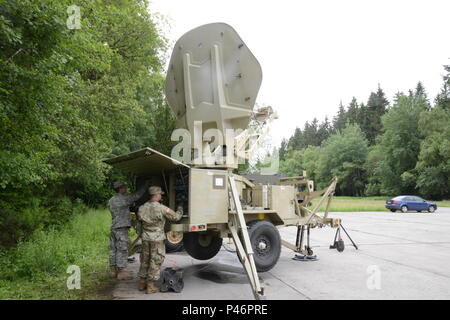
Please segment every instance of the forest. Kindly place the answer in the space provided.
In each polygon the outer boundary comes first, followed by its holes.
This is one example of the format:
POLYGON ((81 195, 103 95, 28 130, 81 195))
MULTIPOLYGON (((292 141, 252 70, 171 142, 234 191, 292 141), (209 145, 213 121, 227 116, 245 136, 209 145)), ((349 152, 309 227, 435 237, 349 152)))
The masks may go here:
POLYGON ((86 207, 104 206, 111 193, 111 183, 116 179, 127 179, 102 163, 101 159, 149 146, 167 153, 171 150, 170 134, 175 125, 173 116, 166 104, 163 92, 167 42, 160 28, 159 18, 149 13, 147 0, 97 1, 50 0, 46 1, 22 0, 18 1, 0 1, 0 245, 11 246, 30 235, 34 230, 62 225, 78 212, 85 211, 86 207), (80 29, 68 28, 69 8, 73 3, 81 8, 80 29))
POLYGON ((446 65, 441 91, 431 102, 422 83, 418 82, 416 88, 405 93, 397 92, 391 104, 379 84, 377 91, 370 93, 367 103, 359 102, 354 98, 347 106, 340 104, 337 113, 330 122, 327 117, 321 123, 316 119, 305 123, 303 128, 297 127, 291 137, 282 141, 279 153, 281 161, 280 171, 288 176, 297 175, 306 170, 309 177, 317 182, 319 188, 325 187, 333 176, 338 177, 337 194, 347 196, 393 196, 403 194, 417 194, 429 199, 437 200, 448 199, 450 195, 450 66, 446 65))

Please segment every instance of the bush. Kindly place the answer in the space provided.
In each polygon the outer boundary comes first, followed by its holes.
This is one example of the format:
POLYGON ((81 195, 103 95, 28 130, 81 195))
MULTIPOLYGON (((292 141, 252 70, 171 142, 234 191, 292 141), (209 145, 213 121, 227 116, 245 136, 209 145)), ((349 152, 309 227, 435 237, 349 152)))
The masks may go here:
POLYGON ((37 197, 33 197, 24 195, 14 194, 13 196, 9 195, 3 201, 0 197, 0 246, 9 247, 15 245, 21 241, 26 241, 31 234, 38 230, 46 230, 49 228, 58 229, 66 223, 75 215, 86 211, 87 208, 80 199, 72 201, 68 198, 64 197, 52 200, 43 200, 37 197))
POLYGON ((45 231, 41 230, 35 231, 28 241, 22 241, 13 249, 0 249, 0 287, 4 287, 0 292, 0 299, 9 298, 81 298, 85 298, 92 283, 103 284, 107 281, 108 256, 109 252, 108 247, 109 232, 111 220, 108 210, 90 210, 83 214, 76 215, 62 228, 45 231), (76 265, 80 267, 82 275, 82 291, 68 291, 66 287, 67 269, 69 265, 76 265), (29 287, 34 288, 39 287, 41 292, 29 292, 29 287))

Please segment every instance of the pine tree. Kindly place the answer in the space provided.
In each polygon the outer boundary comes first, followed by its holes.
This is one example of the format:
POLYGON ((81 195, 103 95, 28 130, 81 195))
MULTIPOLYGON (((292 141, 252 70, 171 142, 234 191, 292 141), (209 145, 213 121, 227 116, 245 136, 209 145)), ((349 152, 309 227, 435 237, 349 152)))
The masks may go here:
POLYGON ((305 143, 306 137, 309 133, 310 131, 310 126, 309 121, 306 121, 303 128, 303 144, 305 143))
POLYGON ((311 123, 311 124, 307 121, 305 124, 303 131, 303 134, 302 147, 310 146, 310 145, 314 146, 317 145, 317 138, 316 140, 318 122, 316 118, 315 117, 311 123))
POLYGON ((386 98, 384 93, 382 89, 378 86, 377 92, 372 92, 369 98, 365 112, 363 129, 365 133, 370 145, 373 145, 375 142, 375 138, 380 134, 382 129, 381 118, 386 112, 389 102, 386 98))
POLYGON ((280 147, 279 152, 279 156, 280 160, 284 160, 285 158, 286 153, 288 149, 288 140, 287 140, 284 138, 283 137, 280 147))
POLYGON ((360 112, 359 108, 358 103, 355 97, 353 97, 347 109, 347 121, 351 124, 356 124, 360 125, 360 112))
POLYGON ((302 136, 303 135, 302 130, 298 127, 297 126, 294 132, 294 135, 289 139, 287 149, 295 149, 293 150, 299 149, 301 148, 302 136))
POLYGON ((427 109, 430 110, 431 108, 426 90, 421 81, 419 81, 416 86, 414 93, 414 97, 419 98, 417 99, 422 99, 428 104, 427 109))
POLYGON ((444 83, 442 88, 435 101, 437 105, 438 105, 443 109, 449 111, 450 109, 450 65, 443 66, 447 72, 447 74, 443 76, 444 83))
POLYGON ((325 117, 324 121, 320 124, 317 133, 318 139, 317 144, 318 142, 318 146, 320 146, 324 140, 325 140, 331 135, 332 131, 331 123, 329 122, 328 117, 325 117))
POLYGON ((333 119, 333 132, 338 132, 345 128, 346 123, 347 121, 347 117, 345 109, 341 100, 339 107, 338 113, 337 114, 333 119))

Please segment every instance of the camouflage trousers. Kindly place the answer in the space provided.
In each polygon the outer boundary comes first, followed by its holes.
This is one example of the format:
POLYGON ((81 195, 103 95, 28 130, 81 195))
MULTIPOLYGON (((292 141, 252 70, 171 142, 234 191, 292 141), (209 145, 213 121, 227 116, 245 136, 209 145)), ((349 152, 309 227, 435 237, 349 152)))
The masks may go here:
POLYGON ((128 228, 123 228, 111 229, 110 240, 110 257, 109 262, 111 267, 124 268, 127 266, 128 252, 128 228))
POLYGON ((159 280, 160 276, 160 270, 161 266, 164 261, 165 257, 165 246, 164 241, 142 241, 142 250, 140 256, 140 262, 139 277, 145 278, 149 281, 155 281, 159 280))

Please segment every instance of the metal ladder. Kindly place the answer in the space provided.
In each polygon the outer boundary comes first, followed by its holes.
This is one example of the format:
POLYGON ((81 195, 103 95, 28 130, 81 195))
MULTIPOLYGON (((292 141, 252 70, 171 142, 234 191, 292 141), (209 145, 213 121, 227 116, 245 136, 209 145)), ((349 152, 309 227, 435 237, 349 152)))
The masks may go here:
POLYGON ((253 255, 254 255, 251 244, 240 200, 234 177, 231 173, 228 176, 230 188, 230 202, 235 206, 235 214, 230 214, 230 218, 228 224, 230 230, 240 259, 250 283, 254 295, 256 300, 265 299, 264 293, 264 289, 260 284, 258 275, 253 255))

